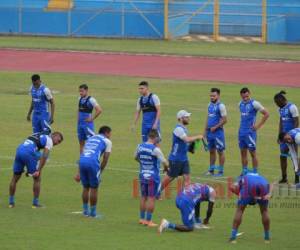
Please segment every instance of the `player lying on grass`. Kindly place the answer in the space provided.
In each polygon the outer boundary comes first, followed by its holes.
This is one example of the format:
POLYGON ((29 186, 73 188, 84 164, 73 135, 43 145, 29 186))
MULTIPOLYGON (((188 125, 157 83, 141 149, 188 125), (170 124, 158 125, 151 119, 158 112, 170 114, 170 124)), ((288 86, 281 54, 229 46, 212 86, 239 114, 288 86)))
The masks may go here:
POLYGON ((152 222, 152 215, 154 211, 156 197, 159 196, 160 186, 160 161, 164 167, 164 171, 167 171, 168 167, 168 163, 159 147, 155 146, 160 142, 159 134, 157 130, 151 129, 148 134, 148 140, 144 143, 138 145, 135 155, 135 159, 140 163, 140 171, 139 175, 141 195, 140 204, 140 219, 139 223, 150 227, 157 226, 156 224, 152 222))
POLYGON ((110 141, 111 133, 111 128, 107 126, 102 126, 99 130, 99 134, 89 137, 84 146, 83 151, 80 157, 79 164, 79 169, 78 174, 74 177, 77 182, 81 181, 83 188, 82 196, 83 208, 83 215, 88 216, 94 217, 98 217, 96 209, 97 203, 98 188, 100 183, 100 177, 102 173, 108 162, 112 147, 112 142, 110 141), (101 157, 102 157, 102 161, 100 162, 101 157))
POLYGON ((25 165, 27 169, 27 176, 33 176, 33 198, 32 207, 35 208, 40 207, 39 200, 41 180, 41 176, 42 170, 48 158, 50 150, 56 145, 60 144, 63 140, 63 135, 59 132, 55 132, 49 135, 41 133, 37 133, 30 136, 26 139, 24 143, 20 144, 17 149, 13 167, 13 176, 10 183, 9 192, 9 207, 12 208, 15 206, 15 195, 17 183, 21 177, 24 170, 25 165), (38 152, 43 149, 42 153, 38 152))
MULTIPOLYGON (((288 132, 283 132, 279 134, 279 136, 278 140, 282 143, 286 143, 289 149, 290 154, 291 156, 295 171, 296 175, 299 176, 300 174, 299 163, 297 149, 300 144, 300 128, 297 128, 293 129, 288 132)), ((295 183, 296 185, 299 181, 299 179, 295 179, 295 183)))
POLYGON ((195 206, 200 203, 206 201, 208 202, 208 207, 206 217, 203 221, 204 225, 208 224, 213 212, 213 208, 216 196, 216 193, 214 189, 206 184, 195 183, 187 186, 183 189, 183 191, 178 194, 176 198, 176 207, 180 210, 182 219, 183 225, 178 225, 170 222, 165 219, 162 219, 161 223, 158 229, 158 232, 161 233, 167 228, 175 230, 182 232, 189 232, 194 230, 195 220, 195 206))
POLYGON ((258 204, 260 209, 262 219, 262 223, 264 228, 264 238, 266 243, 269 243, 270 239, 270 233, 269 235, 270 225, 270 220, 268 210, 268 204, 271 197, 272 187, 264 177, 256 173, 249 173, 240 177, 237 183, 233 184, 229 187, 231 192, 232 192, 239 196, 237 207, 234 218, 230 240, 231 243, 236 243, 237 233, 238 235, 238 229, 242 221, 242 217, 247 205, 254 205, 258 204))

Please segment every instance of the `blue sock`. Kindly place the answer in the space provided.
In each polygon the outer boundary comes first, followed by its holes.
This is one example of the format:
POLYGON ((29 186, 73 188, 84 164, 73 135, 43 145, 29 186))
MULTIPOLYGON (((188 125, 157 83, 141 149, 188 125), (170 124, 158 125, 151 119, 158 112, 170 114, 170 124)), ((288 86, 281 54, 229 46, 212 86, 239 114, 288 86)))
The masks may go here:
POLYGON ((224 171, 224 167, 223 166, 219 166, 218 169, 219 173, 223 173, 224 171))
POLYGON ((209 168, 208 172, 209 171, 210 172, 214 172, 215 166, 216 165, 210 165, 209 168))
POLYGON ((152 213, 148 212, 147 211, 146 219, 147 221, 151 221, 152 219, 152 213))
POLYGON ((247 174, 248 170, 248 166, 243 166, 242 172, 243 174, 247 174))
POLYGON ((33 203, 32 201, 33 205, 38 205, 39 203, 39 198, 38 197, 34 197, 33 199, 33 203))
POLYGON ((169 223, 168 226, 168 228, 173 229, 175 229, 176 225, 172 223, 169 223))
POLYGON ((253 167, 252 172, 253 173, 257 173, 257 167, 253 167))
POLYGON ((145 211, 140 211, 140 219, 144 219, 145 217, 145 211))
POLYGON ((270 236, 269 231, 265 231, 264 234, 264 238, 265 240, 269 240, 270 238, 270 236))
POLYGON ((14 204, 15 202, 15 197, 13 196, 9 196, 9 204, 14 204))
POLYGON ((202 224, 200 223, 202 223, 201 218, 195 218, 195 222, 198 223, 202 224))
POLYGON ((231 239, 236 239, 238 230, 236 229, 232 229, 231 235, 231 239))
POLYGON ((95 217, 97 215, 96 210, 96 206, 90 206, 90 216, 95 217))
POLYGON ((82 205, 83 209, 83 213, 85 214, 89 214, 88 213, 89 208, 88 203, 83 203, 83 207, 82 205))

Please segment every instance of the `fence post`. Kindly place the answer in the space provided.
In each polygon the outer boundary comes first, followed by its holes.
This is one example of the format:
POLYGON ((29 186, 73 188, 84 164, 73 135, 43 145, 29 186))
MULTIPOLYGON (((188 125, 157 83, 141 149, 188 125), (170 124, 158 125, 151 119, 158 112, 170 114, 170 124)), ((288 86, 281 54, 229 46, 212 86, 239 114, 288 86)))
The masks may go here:
POLYGON ((262 41, 263 43, 267 43, 267 0, 262 0, 262 41))
POLYGON ((219 0, 214 0, 214 20, 213 37, 214 41, 218 41, 219 37, 219 0))
POLYGON ((22 14, 23 4, 23 0, 19 0, 18 15, 18 33, 22 33, 22 14))
POLYGON ((169 11, 169 0, 164 0, 164 38, 165 40, 169 39, 168 23, 169 11))

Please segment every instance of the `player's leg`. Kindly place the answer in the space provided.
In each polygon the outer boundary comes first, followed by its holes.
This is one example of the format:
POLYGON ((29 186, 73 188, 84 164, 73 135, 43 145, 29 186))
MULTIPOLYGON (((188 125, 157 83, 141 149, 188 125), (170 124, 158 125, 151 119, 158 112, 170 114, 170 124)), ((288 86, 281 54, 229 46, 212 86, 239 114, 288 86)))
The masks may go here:
POLYGON ((247 138, 247 146, 251 156, 252 161, 252 165, 253 169, 252 171, 253 173, 257 173, 258 165, 258 159, 256 151, 256 132, 250 132, 247 138))
POLYGON ((202 223, 200 215, 200 202, 197 202, 195 208, 195 222, 196 224, 200 224, 202 223))
POLYGON ((165 175, 161 185, 161 188, 160 192, 162 192, 173 180, 179 176, 178 162, 173 161, 169 161, 169 169, 166 175, 165 175))
POLYGON ((33 180, 33 198, 32 207, 35 208, 41 207, 40 206, 39 201, 40 192, 41 182, 41 178, 40 176, 38 177, 34 177, 33 180))
POLYGON ((9 207, 12 208, 15 206, 15 195, 17 183, 21 177, 21 174, 13 174, 10 184, 9 189, 9 207))
POLYGON ((287 159, 289 151, 289 150, 286 144, 285 143, 281 143, 280 146, 280 163, 282 179, 278 182, 281 183, 286 183, 288 182, 287 177, 287 159))
POLYGON ((267 244, 270 240, 270 232, 269 234, 270 228, 270 220, 268 212, 268 205, 264 204, 260 204, 259 207, 260 205, 260 210, 262 218, 262 222, 264 229, 264 238, 267 244))
POLYGON ((216 152, 216 148, 214 135, 210 132, 208 130, 207 135, 207 145, 209 152, 209 167, 207 172, 206 175, 212 175, 214 174, 216 158, 217 157, 216 152))
POLYGON ((92 217, 96 217, 97 215, 96 209, 97 205, 98 197, 98 188, 90 188, 90 216, 92 217))
POLYGON ((258 167, 258 159, 257 155, 256 150, 251 150, 249 151, 251 156, 253 169, 253 171, 252 169, 253 173, 257 173, 258 167))
POLYGON ((89 173, 89 177, 90 193, 90 216, 93 217, 97 217, 97 210, 98 192, 98 187, 100 183, 100 167, 96 166, 90 166, 88 169, 89 173))
POLYGON ((245 148, 241 148, 243 149, 240 149, 241 160, 242 166, 242 174, 247 174, 248 170, 248 157, 247 152, 249 151, 245 148))
POLYGON ((148 184, 146 183, 140 183, 140 190, 141 194, 140 203, 140 217, 139 224, 145 225, 146 223, 146 204, 148 193, 148 184))
POLYGON ((50 116, 48 112, 44 114, 43 114, 40 120, 40 127, 43 132, 47 133, 51 133, 50 118, 50 116))
POLYGON ((247 205, 238 205, 238 206, 235 213, 233 221, 232 229, 231 233, 230 242, 233 242, 233 244, 236 240, 237 235, 238 231, 238 229, 242 221, 242 217, 244 212, 247 205))
POLYGON ((142 141, 145 142, 148 140, 148 136, 149 132, 151 129, 152 128, 143 124, 142 127, 142 132, 141 130, 142 134, 141 137, 142 135, 142 141))
POLYGON ((150 180, 148 183, 148 190, 147 205, 146 212, 147 210, 146 218, 146 222, 149 227, 155 227, 158 225, 154 223, 152 221, 153 212, 154 212, 156 196, 158 195, 160 183, 153 180, 150 180))
POLYGON ((182 173, 184 182, 183 183, 183 187, 185 187, 189 185, 190 185, 191 181, 190 176, 190 166, 188 161, 184 161, 186 162, 182 162, 181 165, 181 170, 182 168, 181 173, 182 173))
POLYGON ((80 124, 78 124, 77 127, 77 135, 79 143, 79 145, 80 155, 83 151, 83 148, 85 144, 85 140, 87 139, 86 136, 83 126, 80 124))
POLYGON ((82 203, 83 215, 85 216, 89 216, 89 197, 90 189, 89 176, 86 164, 84 162, 80 161, 79 162, 80 180, 83 187, 81 198, 82 198, 82 203))
POLYGON ((217 131, 216 138, 216 149, 218 154, 219 160, 219 165, 216 169, 218 170, 218 173, 215 175, 216 177, 223 176, 224 172, 225 156, 225 139, 224 132, 222 131, 218 132, 217 131))

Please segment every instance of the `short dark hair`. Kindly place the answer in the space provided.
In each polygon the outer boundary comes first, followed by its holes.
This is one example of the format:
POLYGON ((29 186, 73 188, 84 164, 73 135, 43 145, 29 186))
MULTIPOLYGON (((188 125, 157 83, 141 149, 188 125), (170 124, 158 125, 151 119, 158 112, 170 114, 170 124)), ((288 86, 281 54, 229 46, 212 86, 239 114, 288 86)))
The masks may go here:
POLYGON ((139 86, 142 86, 149 87, 149 83, 146 81, 141 81, 139 84, 139 86))
POLYGON ((287 101, 287 98, 285 96, 286 92, 282 90, 280 92, 274 95, 274 101, 278 100, 281 101, 287 101))
POLYGON ((82 84, 79 86, 79 90, 80 89, 88 90, 88 85, 86 84, 82 84))
POLYGON ((34 74, 34 76, 33 74, 31 78, 32 82, 37 82, 35 81, 40 80, 40 75, 36 74, 34 74))
POLYGON ((220 96, 220 89, 218 88, 211 88, 211 92, 215 92, 219 94, 220 96))
POLYGON ((249 94, 250 92, 250 90, 246 87, 245 87, 240 90, 240 94, 243 94, 248 92, 249 94))
POLYGON ((59 135, 61 138, 61 143, 64 139, 63 134, 60 132, 56 131, 51 134, 53 135, 56 136, 54 135, 59 135))
POLYGON ((155 139, 155 138, 159 138, 159 134, 157 129, 151 129, 148 134, 148 138, 155 139))
POLYGON ((111 132, 113 130, 108 126, 104 126, 100 127, 100 128, 98 133, 101 134, 106 134, 111 132))
POLYGON ((278 139, 280 142, 283 142, 284 138, 287 133, 285 132, 281 132, 280 134, 279 132, 278 139))

